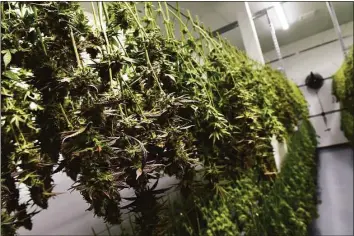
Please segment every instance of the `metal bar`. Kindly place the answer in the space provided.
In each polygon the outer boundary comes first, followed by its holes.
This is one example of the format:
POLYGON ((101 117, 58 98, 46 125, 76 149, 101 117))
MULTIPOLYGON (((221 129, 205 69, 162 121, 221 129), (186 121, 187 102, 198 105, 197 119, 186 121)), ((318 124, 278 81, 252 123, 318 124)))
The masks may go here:
MULTIPOLYGON (((292 56, 296 55, 298 53, 293 53, 282 57, 283 60, 292 56)), ((265 63, 268 64, 269 64, 279 61, 279 59, 275 59, 273 60, 265 63)))
POLYGON ((345 108, 343 108, 339 109, 330 111, 317 114, 313 115, 310 115, 309 118, 312 118, 322 116, 328 114, 330 114, 341 111, 346 110, 345 108))
POLYGON ((215 37, 219 34, 220 35, 238 27, 239 25, 238 26, 238 21, 233 21, 235 22, 231 22, 231 23, 224 26, 220 28, 215 30, 211 33, 213 37, 215 37))
MULTIPOLYGON (((220 35, 232 30, 238 27, 239 27, 238 21, 235 21, 217 29, 212 32, 212 36, 215 37, 219 34, 220 35)), ((267 14, 267 11, 273 8, 273 6, 271 6, 269 7, 259 11, 254 14, 253 13, 252 19, 255 20, 267 14)))
MULTIPOLYGON (((312 50, 313 49, 317 48, 321 46, 322 46, 338 41, 338 39, 333 39, 335 40, 332 40, 322 43, 318 45, 313 46, 299 51, 299 53, 301 53, 312 50)), ((345 37, 349 37, 351 36, 347 36, 345 37)))
POLYGON ((257 12, 253 15, 253 20, 255 20, 263 16, 268 14, 268 10, 272 9, 273 8, 275 7, 273 6, 269 6, 271 7, 268 7, 257 12))
POLYGON ((269 16, 268 11, 266 11, 266 15, 269 25, 273 42, 278 58, 278 59, 281 63, 282 71, 285 75, 286 74, 284 61, 283 61, 279 45, 276 35, 275 29, 273 24, 269 16))
POLYGON ((322 103, 318 95, 318 91, 316 91, 316 96, 320 105, 321 111, 322 111, 321 114, 323 118, 323 120, 325 124, 327 129, 328 129, 327 120, 326 114, 323 107, 322 103))
MULTIPOLYGON (((304 84, 296 86, 300 88, 301 87, 305 87, 306 85, 307 84, 304 84)), ((326 80, 333 79, 332 75, 331 77, 324 78, 324 80, 326 80)))
MULTIPOLYGON (((325 45, 338 41, 338 39, 333 39, 335 40, 332 40, 316 45, 299 51, 295 53, 289 54, 285 56, 281 57, 284 59, 285 59, 298 54, 311 50, 325 45)), ((279 61, 279 59, 276 59, 272 60, 268 62, 265 63, 268 64, 269 64, 279 61)), ((348 36, 344 36, 343 39, 352 37, 354 35, 346 35, 348 36)))
POLYGON ((248 2, 238 2, 236 6, 235 6, 237 10, 236 12, 236 16, 239 23, 239 27, 241 35, 241 36, 246 54, 252 59, 259 62, 259 63, 263 65, 265 64, 263 54, 262 52, 254 23, 253 17, 248 2))
POLYGON ((345 47, 342 35, 340 26, 337 19, 335 11, 331 2, 326 2, 327 7, 331 18, 334 26, 334 28, 337 34, 338 38, 340 42, 341 48, 344 56, 345 58, 347 54, 346 53, 345 47))
MULTIPOLYGON (((329 149, 336 148, 351 148, 352 146, 351 147, 350 142, 345 142, 343 143, 335 144, 327 146, 321 147, 317 147, 317 151, 329 149)), ((332 158, 331 156, 330 158, 332 158)))
MULTIPOLYGON (((174 10, 174 11, 178 12, 178 9, 174 7, 174 6, 169 3, 166 4, 174 10)), ((187 19, 189 19, 187 15, 186 16, 183 12, 179 11, 181 12, 179 13, 187 19)))
MULTIPOLYGON (((232 30, 238 27, 239 26, 237 21, 234 21, 213 31, 212 34, 213 37, 215 37, 219 34, 220 35, 232 30)), ((252 18, 255 20, 267 14, 267 11, 273 8, 274 8, 274 6, 270 6, 270 7, 264 9, 257 12, 253 14, 252 18)), ((167 3, 173 10, 177 12, 177 8, 175 8, 172 4, 168 3, 167 3)), ((187 19, 188 19, 188 15, 187 17, 183 12, 180 12, 182 16, 183 16, 187 19)), ((286 3, 286 1, 285 1, 280 4, 282 4, 286 3)))

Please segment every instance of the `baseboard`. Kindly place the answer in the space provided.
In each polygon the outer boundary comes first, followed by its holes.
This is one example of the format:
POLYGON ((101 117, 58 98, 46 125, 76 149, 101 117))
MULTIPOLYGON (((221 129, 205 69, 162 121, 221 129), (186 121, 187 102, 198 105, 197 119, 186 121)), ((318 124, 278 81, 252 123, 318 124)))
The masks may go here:
POLYGON ((322 147, 317 147, 318 152, 320 150, 322 150, 330 148, 341 148, 339 147, 344 148, 352 148, 352 147, 349 142, 345 142, 345 143, 336 144, 322 147))

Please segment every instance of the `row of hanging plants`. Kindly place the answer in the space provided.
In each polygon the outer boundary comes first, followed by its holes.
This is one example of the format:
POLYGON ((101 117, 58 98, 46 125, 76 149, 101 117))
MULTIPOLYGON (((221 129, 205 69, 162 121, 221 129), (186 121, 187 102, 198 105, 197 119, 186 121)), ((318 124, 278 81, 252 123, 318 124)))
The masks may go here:
POLYGON ((352 145, 354 145, 354 132, 353 134, 354 126, 354 77, 353 58, 354 48, 352 47, 349 51, 347 56, 341 67, 334 76, 333 83, 333 92, 340 102, 342 110, 341 115, 341 128, 345 135, 352 145))
MULTIPOLYGON (((203 201, 227 198, 231 188, 234 192, 234 181, 249 172, 261 183, 272 185, 268 174, 276 171, 271 141, 273 135, 280 141, 289 140, 300 120, 306 120, 308 115, 306 102, 297 87, 279 72, 253 61, 222 38, 212 38, 209 30, 189 15, 187 20, 181 18, 180 10, 169 9, 166 3, 140 3, 139 11, 135 2, 92 3, 94 25, 89 24, 78 4, 73 2, 2 2, 1 7, 2 56, 1 107, 2 148, 1 153, 2 206, 1 225, 3 235, 12 235, 19 227, 32 228, 31 216, 48 207, 48 199, 56 195, 52 175, 64 171, 74 182, 72 189, 79 192, 90 205, 90 210, 110 224, 119 224, 122 218, 121 209, 127 209, 136 213, 137 235, 162 235, 170 222, 164 215, 164 206, 159 200, 162 194, 169 189, 156 189, 159 179, 166 175, 175 177, 180 181, 178 186, 184 198, 196 200, 203 196, 203 201), (122 206, 120 189, 133 188, 135 195, 128 205, 122 206), (28 187, 30 200, 22 203, 19 197, 19 183, 28 187), (196 181, 196 166, 202 166, 200 173, 202 181, 196 181), (31 205, 38 206, 37 212, 28 212, 31 205)), ((299 194, 289 200, 297 201, 304 195, 299 194)), ((202 209, 192 208, 191 214, 196 214, 202 209)))
POLYGON ((195 198, 174 206, 174 211, 171 211, 169 217, 175 216, 174 223, 167 230, 166 235, 208 235, 212 236, 219 235, 270 235, 309 235, 313 221, 317 216, 317 169, 315 155, 317 143, 315 131, 308 120, 301 123, 299 130, 289 139, 289 151, 285 159, 280 173, 271 180, 260 180, 256 169, 249 169, 242 174, 239 179, 231 182, 225 190, 225 198, 215 194, 208 202, 202 194, 195 198), (198 209, 192 215, 189 209, 198 209))

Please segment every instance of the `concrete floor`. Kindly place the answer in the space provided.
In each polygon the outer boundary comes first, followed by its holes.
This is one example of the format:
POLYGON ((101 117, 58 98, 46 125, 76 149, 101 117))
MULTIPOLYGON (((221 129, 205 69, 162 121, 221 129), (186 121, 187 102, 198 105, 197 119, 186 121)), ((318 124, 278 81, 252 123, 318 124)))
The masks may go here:
POLYGON ((338 147, 336 148, 328 148, 319 150, 319 167, 318 172, 319 196, 321 203, 318 207, 319 218, 315 222, 316 231, 315 236, 322 235, 353 235, 353 150, 348 147, 338 147))

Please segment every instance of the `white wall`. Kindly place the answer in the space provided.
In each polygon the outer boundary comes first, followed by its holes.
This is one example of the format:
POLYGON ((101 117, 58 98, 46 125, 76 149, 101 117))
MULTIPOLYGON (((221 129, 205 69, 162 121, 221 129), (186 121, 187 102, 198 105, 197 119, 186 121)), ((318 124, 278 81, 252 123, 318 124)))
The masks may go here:
MULTIPOLYGON (((312 71, 320 74, 325 78, 332 76, 340 67, 344 60, 339 41, 336 41, 284 59, 284 65, 287 76, 291 79, 298 85, 304 85, 306 76, 312 71)), ((329 146, 348 142, 340 128, 340 112, 336 112, 327 115, 327 128, 321 115, 310 119, 316 130, 317 134, 321 138, 318 138, 319 143, 318 147, 329 146), (329 127, 330 131, 326 131, 329 127)), ((309 108, 310 116, 322 113, 319 100, 320 100, 325 112, 332 111, 339 109, 339 105, 332 95, 332 78, 324 81, 323 87, 318 91, 318 99, 315 92, 305 87, 300 88, 309 104, 309 108)), ((281 47, 280 49, 283 56, 289 55, 300 51, 338 38, 333 28, 312 36, 281 47)), ((353 21, 345 24, 341 25, 342 35, 346 37, 344 41, 346 48, 350 47, 353 43, 353 21)), ((267 63, 277 58, 275 50, 263 54, 267 63)), ((281 66, 280 62, 278 61, 270 64, 273 68, 277 68, 281 66)))
MULTIPOLYGON (((55 185, 53 192, 63 193, 53 198, 50 198, 48 204, 48 208, 43 210, 32 218, 33 223, 33 227, 31 231, 21 228, 17 232, 18 235, 93 235, 92 228, 97 235, 108 235, 106 225, 103 219, 98 217, 95 217, 93 211, 86 211, 89 207, 89 205, 78 191, 67 191, 74 183, 65 173, 60 172, 54 175, 53 178, 55 185)), ((161 189, 169 187, 177 182, 175 177, 164 176, 159 181, 156 189, 161 189)), ((122 227, 128 232, 132 234, 129 219, 129 215, 127 210, 122 210, 122 227)), ((26 187, 20 186, 20 196, 21 202, 26 202, 29 198, 29 192, 26 187)), ((133 189, 125 189, 120 192, 122 198, 133 197, 135 196, 133 189)), ((120 235, 121 229, 120 225, 111 226, 107 225, 110 229, 112 235, 120 235)), ((175 199, 179 196, 176 188, 172 188, 167 192, 171 199, 175 199)), ((120 206, 124 206, 131 202, 123 199, 120 206)), ((151 185, 155 182, 153 181, 151 185)))

